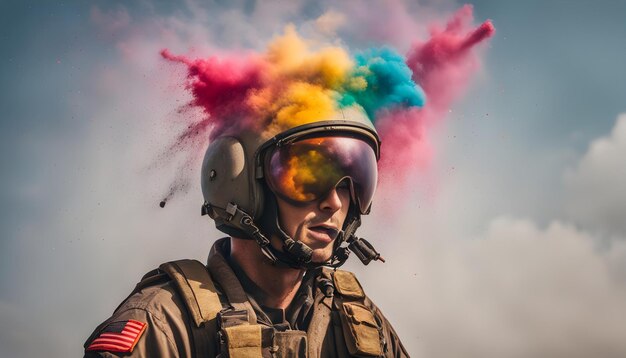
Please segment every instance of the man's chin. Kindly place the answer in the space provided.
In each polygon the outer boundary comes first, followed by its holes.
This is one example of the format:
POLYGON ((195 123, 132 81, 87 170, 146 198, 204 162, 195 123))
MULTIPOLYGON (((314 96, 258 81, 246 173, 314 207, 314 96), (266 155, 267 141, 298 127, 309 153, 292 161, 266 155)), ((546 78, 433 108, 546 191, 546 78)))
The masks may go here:
MULTIPOLYGON (((333 242, 329 243, 324 243, 314 240, 310 240, 307 238, 300 240, 313 251, 311 258, 311 262, 320 264, 328 261, 332 257, 333 251, 333 242)), ((276 250, 285 252, 278 239, 274 237, 272 241, 272 245, 276 250)))
POLYGON ((332 256, 332 251, 329 251, 325 249, 316 249, 318 250, 313 250, 313 252, 311 260, 314 264, 315 263, 319 264, 327 262, 332 256))

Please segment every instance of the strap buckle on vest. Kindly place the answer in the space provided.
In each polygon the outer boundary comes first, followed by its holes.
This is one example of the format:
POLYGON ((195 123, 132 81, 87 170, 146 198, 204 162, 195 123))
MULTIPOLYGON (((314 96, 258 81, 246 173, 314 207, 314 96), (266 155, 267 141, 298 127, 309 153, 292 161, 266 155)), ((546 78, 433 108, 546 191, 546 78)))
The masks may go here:
POLYGON ((228 358, 262 357, 262 352, 263 342, 262 329, 259 324, 249 324, 249 312, 246 310, 236 310, 232 309, 219 312, 217 318, 219 325, 218 334, 222 351, 228 351, 228 358))
POLYGON ((219 327, 224 328, 245 324, 249 324, 249 314, 247 310, 226 310, 218 313, 217 317, 219 323, 219 327))

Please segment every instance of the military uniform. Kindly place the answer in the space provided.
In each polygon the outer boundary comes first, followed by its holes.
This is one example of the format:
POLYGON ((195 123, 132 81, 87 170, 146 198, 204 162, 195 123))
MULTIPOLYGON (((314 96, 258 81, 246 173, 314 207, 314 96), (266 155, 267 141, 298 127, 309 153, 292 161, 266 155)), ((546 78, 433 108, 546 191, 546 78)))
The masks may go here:
POLYGON ((131 294, 115 311, 113 315, 95 330, 85 343, 85 357, 340 357, 363 356, 409 357, 392 327, 379 310, 364 294, 360 285, 351 273, 339 270, 319 269, 307 271, 300 288, 290 306, 285 310, 261 307, 262 292, 229 257, 229 239, 220 239, 213 245, 206 268, 196 261, 184 260, 166 264, 146 275, 131 294))

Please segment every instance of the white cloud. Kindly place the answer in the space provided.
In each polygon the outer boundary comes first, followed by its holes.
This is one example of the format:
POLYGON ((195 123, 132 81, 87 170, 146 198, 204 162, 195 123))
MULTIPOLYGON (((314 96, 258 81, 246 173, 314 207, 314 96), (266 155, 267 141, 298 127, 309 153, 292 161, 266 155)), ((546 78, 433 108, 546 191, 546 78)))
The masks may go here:
POLYGON ((626 114, 620 114, 610 135, 594 140, 575 168, 567 172, 564 178, 568 194, 565 200, 565 211, 578 222, 594 228, 601 232, 614 233, 626 235, 626 114))
MULTIPOLYGON (((365 269, 353 264, 350 268, 359 272, 365 287, 396 327, 410 352, 416 355, 438 357, 623 357, 626 353, 626 344, 623 338, 626 326, 626 233, 623 219, 626 208, 625 186, 626 117, 623 113, 618 119, 610 135, 594 140, 575 168, 565 174, 565 208, 573 220, 552 220, 545 226, 532 220, 501 216, 488 220, 482 230, 468 238, 470 222, 487 204, 479 200, 469 200, 467 187, 456 195, 454 187, 444 185, 436 201, 413 200, 416 204, 396 211, 405 213, 391 221, 379 217, 367 218, 364 235, 387 256, 388 264, 365 269), (375 226, 367 226, 367 220, 378 222, 375 226)), ((461 168, 456 174, 459 182, 473 184, 472 170, 461 168)), ((511 192, 506 200, 518 200, 522 193, 511 192)), ((532 190, 533 195, 541 197, 541 187, 532 190)))
POLYGON ((375 236, 387 238, 392 241, 384 246, 389 263, 366 269, 357 268, 366 288, 397 328, 410 351, 416 356, 445 357, 622 357, 626 352, 626 341, 622 340, 626 327, 626 283, 620 266, 626 258, 624 247, 618 246, 603 250, 596 249, 597 238, 566 223, 555 221, 543 229, 530 220, 501 217, 491 221, 483 233, 473 239, 453 239, 426 218, 414 218, 411 223, 375 236))

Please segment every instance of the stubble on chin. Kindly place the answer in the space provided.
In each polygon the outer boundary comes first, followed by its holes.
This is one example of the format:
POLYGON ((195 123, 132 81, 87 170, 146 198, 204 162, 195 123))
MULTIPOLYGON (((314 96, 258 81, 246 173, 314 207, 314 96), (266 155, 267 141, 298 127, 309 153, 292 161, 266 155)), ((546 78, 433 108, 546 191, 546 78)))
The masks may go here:
POLYGON ((314 250, 311 261, 315 263, 323 263, 327 261, 331 258, 332 254, 332 251, 328 251, 324 249, 316 249, 318 250, 314 250))
POLYGON ((322 246, 320 242, 311 237, 308 236, 308 223, 304 223, 298 227, 294 235, 292 238, 305 244, 314 251, 311 258, 312 262, 318 263, 322 263, 327 261, 331 258, 333 251, 334 244, 336 239, 329 243, 322 246))

